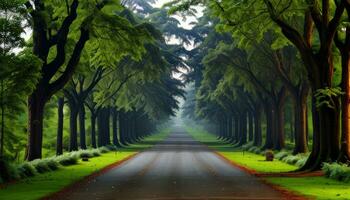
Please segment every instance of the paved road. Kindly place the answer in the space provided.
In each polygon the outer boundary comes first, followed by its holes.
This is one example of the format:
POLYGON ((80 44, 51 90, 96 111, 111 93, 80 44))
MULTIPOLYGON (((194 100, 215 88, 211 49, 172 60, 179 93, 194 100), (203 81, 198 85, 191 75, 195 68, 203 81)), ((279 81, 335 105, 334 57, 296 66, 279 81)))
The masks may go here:
POLYGON ((158 200, 189 199, 193 200, 200 199, 214 199, 219 200, 238 199, 242 200, 247 199, 284 199, 279 193, 260 182, 256 178, 245 173, 235 168, 228 164, 204 146, 194 140, 187 134, 183 131, 178 131, 172 133, 166 140, 147 151, 139 154, 134 158, 78 188, 67 196, 59 198, 61 199, 78 200, 158 200))

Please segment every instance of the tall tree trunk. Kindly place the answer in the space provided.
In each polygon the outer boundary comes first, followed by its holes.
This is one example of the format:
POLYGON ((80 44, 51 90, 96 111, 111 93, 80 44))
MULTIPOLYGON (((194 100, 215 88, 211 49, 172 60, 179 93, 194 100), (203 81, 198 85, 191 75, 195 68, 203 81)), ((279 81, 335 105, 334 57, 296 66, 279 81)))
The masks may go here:
POLYGON ((276 115, 277 123, 276 135, 274 145, 274 149, 279 150, 281 150, 285 145, 285 136, 284 125, 285 121, 284 120, 285 114, 284 110, 286 94, 285 89, 282 89, 282 90, 279 95, 278 99, 276 115))
POLYGON ((26 159, 29 161, 41 158, 42 157, 42 153, 41 149, 42 147, 43 125, 43 116, 44 108, 46 101, 44 97, 44 93, 41 91, 41 87, 38 86, 36 90, 29 96, 28 101, 28 143, 26 153, 26 159))
POLYGON ((249 129, 249 138, 248 136, 249 141, 253 141, 254 133, 254 124, 253 126, 254 121, 254 117, 252 113, 253 112, 249 112, 248 116, 249 118, 248 117, 249 129))
POLYGON ((83 149, 87 149, 86 143, 86 139, 85 122, 85 118, 86 114, 84 105, 83 102, 81 106, 80 104, 79 115, 79 123, 80 139, 80 148, 83 149))
MULTIPOLYGON (((341 147, 341 151, 338 160, 342 162, 346 162, 350 160, 350 29, 348 26, 346 32, 347 33, 346 42, 341 50, 342 60, 342 82, 341 84, 343 93, 345 94, 342 96, 342 122, 341 147)), ((348 15, 350 15, 350 9, 348 9, 348 15)))
POLYGON ((90 118, 91 124, 91 144, 93 148, 97 148, 96 137, 96 116, 97 118, 96 114, 92 113, 91 114, 90 118))
POLYGON ((307 141, 308 143, 307 132, 307 122, 308 124, 307 114, 308 110, 307 109, 307 92, 306 92, 302 94, 301 94, 296 97, 296 101, 294 107, 295 107, 294 114, 294 134, 295 140, 294 138, 295 143, 294 147, 293 154, 304 153, 308 151, 307 141))
POLYGON ((240 122, 240 133, 241 137, 240 138, 239 145, 241 145, 246 144, 247 140, 247 113, 243 112, 241 115, 240 122))
MULTIPOLYGON (((313 97, 313 117, 314 121, 313 146, 312 151, 306 163, 300 170, 317 170, 321 167, 323 162, 333 162, 337 160, 339 156, 340 150, 340 107, 339 103, 337 99, 333 99, 334 104, 334 108, 330 108, 324 105, 320 107, 316 108, 316 101, 313 97)), ((316 88, 322 88, 319 86, 317 87, 313 87, 313 91, 317 91, 316 88)))
POLYGON ((69 104, 70 110, 70 140, 69 151, 74 151, 78 150, 78 142, 77 125, 77 119, 79 111, 79 108, 76 107, 75 104, 69 104))
POLYGON ((113 144, 118 147, 120 147, 121 146, 119 142, 118 135, 118 128, 117 124, 118 120, 118 111, 115 109, 113 109, 112 114, 112 127, 113 131, 112 129, 113 135, 113 144))
POLYGON ((235 120, 235 140, 237 144, 239 142, 240 128, 240 122, 239 115, 236 115, 235 120))
POLYGON ((110 119, 109 121, 110 117, 109 108, 102 108, 98 115, 97 120, 98 118, 98 145, 99 147, 109 145, 110 143, 110 119))
POLYGON ((264 149, 272 149, 274 145, 273 144, 273 136, 275 136, 276 128, 276 119, 275 114, 276 116, 276 110, 272 104, 271 103, 267 103, 265 106, 266 119, 267 125, 266 134, 266 138, 265 142, 264 149))
POLYGON ((63 132, 64 114, 63 110, 64 108, 64 98, 62 97, 58 99, 58 119, 57 136, 56 151, 56 155, 62 155, 63 153, 63 132))
POLYGON ((261 122, 262 124, 261 117, 262 110, 261 106, 257 106, 257 108, 254 114, 255 114, 254 119, 255 129, 254 140, 253 145, 256 146, 261 146, 262 144, 262 137, 261 122))
POLYGON ((127 143, 125 139, 125 113, 121 112, 119 114, 119 131, 120 139, 120 143, 125 146, 127 145, 127 143))
POLYGON ((234 140, 233 129, 233 118, 231 114, 228 118, 228 127, 229 141, 231 144, 234 140))

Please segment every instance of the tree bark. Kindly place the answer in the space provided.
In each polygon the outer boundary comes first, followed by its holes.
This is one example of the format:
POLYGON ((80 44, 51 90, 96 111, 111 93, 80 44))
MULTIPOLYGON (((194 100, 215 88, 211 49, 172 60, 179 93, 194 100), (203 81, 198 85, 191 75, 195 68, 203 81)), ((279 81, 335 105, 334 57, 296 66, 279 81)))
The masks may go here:
POLYGON ((307 133, 307 125, 308 121, 307 116, 307 92, 304 93, 299 95, 298 95, 295 100, 296 101, 294 107, 295 107, 294 116, 294 125, 295 123, 294 130, 294 139, 295 143, 293 153, 294 155, 300 153, 305 153, 308 151, 308 147, 307 142, 308 142, 307 133))
POLYGON ((87 149, 86 143, 86 139, 85 122, 85 118, 86 114, 84 105, 83 103, 78 107, 80 107, 79 112, 79 123, 80 139, 80 148, 83 149, 87 149))
POLYGON ((263 148, 266 149, 273 149, 273 136, 277 134, 275 134, 276 130, 276 116, 275 118, 276 113, 276 109, 270 104, 272 103, 268 103, 265 105, 266 121, 267 125, 266 134, 266 138, 265 143, 263 148))
POLYGON ((285 140, 284 121, 284 114, 285 116, 284 110, 286 94, 286 91, 283 87, 278 96, 277 109, 276 114, 277 120, 276 133, 274 145, 274 149, 277 150, 281 150, 285 145, 285 140))
POLYGON ((240 122, 240 130, 241 134, 240 132, 241 137, 240 138, 239 145, 242 145, 247 143, 247 113, 243 112, 241 115, 240 122))
POLYGON ((98 115, 97 120, 98 118, 98 145, 99 147, 109 145, 110 143, 110 117, 109 108, 102 108, 98 115))
POLYGON ((98 117, 94 114, 92 112, 90 117, 91 125, 91 144, 93 148, 97 148, 96 139, 96 117, 98 117))
POLYGON ((248 136, 249 141, 253 141, 254 135, 254 117, 252 113, 253 112, 249 112, 248 117, 249 117, 248 119, 249 123, 248 121, 249 125, 249 138, 248 136))
POLYGON ((77 125, 77 119, 79 111, 79 108, 75 107, 74 104, 69 104, 70 110, 70 140, 69 151, 77 151, 78 149, 78 142, 77 125))
POLYGON ((256 146, 261 146, 262 144, 262 137, 261 122, 262 124, 261 117, 262 110, 261 106, 257 106, 257 108, 254 114, 254 120, 255 128, 254 126, 255 130, 254 139, 253 145, 256 146))
POLYGON ((120 147, 121 146, 119 142, 118 135, 118 128, 117 124, 118 120, 118 111, 115 109, 113 109, 112 114, 112 125, 113 131, 112 129, 113 135, 113 144, 118 147, 120 147))
POLYGON ((26 160, 30 161, 33 160, 38 159, 42 157, 42 153, 41 149, 42 145, 43 127, 43 114, 44 108, 46 101, 46 99, 44 99, 43 91, 41 91, 41 87, 37 87, 37 89, 29 96, 28 101, 28 143, 26 153, 26 160))
POLYGON ((64 98, 62 97, 61 96, 58 100, 58 119, 57 136, 56 151, 56 155, 62 155, 63 153, 63 131, 64 115, 63 111, 64 107, 64 98))
MULTIPOLYGON (((350 27, 346 27, 346 37, 344 43, 340 43, 339 39, 340 38, 336 37, 336 42, 337 46, 341 53, 342 67, 342 79, 341 86, 344 93, 342 97, 342 114, 341 118, 342 125, 341 144, 341 148, 339 157, 337 161, 344 162, 348 162, 350 159, 350 27)), ((347 12, 349 16, 350 14, 350 2, 347 5, 347 12)))

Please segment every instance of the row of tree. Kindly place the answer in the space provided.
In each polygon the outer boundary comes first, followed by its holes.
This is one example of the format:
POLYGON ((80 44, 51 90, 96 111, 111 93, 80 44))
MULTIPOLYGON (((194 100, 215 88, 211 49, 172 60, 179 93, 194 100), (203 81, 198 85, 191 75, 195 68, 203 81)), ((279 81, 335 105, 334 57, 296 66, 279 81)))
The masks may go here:
POLYGON ((291 116, 288 121, 294 126, 292 130, 294 134, 294 154, 308 152, 308 126, 312 126, 312 144, 310 156, 302 170, 315 170, 320 168, 323 162, 347 162, 350 157, 349 116, 350 112, 349 105, 350 101, 349 78, 350 31, 349 22, 350 2, 345 0, 334 1, 326 0, 293 1, 289 0, 277 1, 266 0, 262 1, 203 1, 175 1, 169 4, 172 13, 181 11, 187 13, 192 11, 191 6, 198 4, 207 8, 207 13, 212 18, 206 21, 206 26, 215 27, 218 33, 209 33, 207 39, 200 45, 198 57, 202 58, 201 67, 194 71, 192 76, 203 74, 196 82, 192 98, 196 102, 185 105, 188 109, 187 114, 193 115, 194 105, 196 111, 195 116, 210 119, 218 124, 220 136, 236 142, 240 145, 245 143, 249 138, 253 140, 255 145, 270 149, 281 150, 285 145, 285 130, 286 116, 291 116), (312 123, 308 125, 308 115, 312 116, 312 123), (266 133, 261 131, 266 125, 266 133), (308 98, 311 102, 308 109, 308 98))
MULTIPOLYGON (((191 36, 178 36, 182 39, 179 45, 167 45, 165 38, 173 36, 177 32, 185 32, 178 26, 179 22, 175 20, 167 21, 168 16, 164 10, 154 8, 150 5, 155 1, 139 1, 135 0, 125 1, 112 0, 84 1, 78 0, 56 1, 34 0, 36 1, 6 0, 1 3, 1 50, 0 67, 1 91, 0 95, 1 109, 1 150, 0 155, 16 157, 14 149, 19 138, 23 138, 22 132, 28 133, 28 138, 25 142, 27 160, 42 158, 42 147, 55 148, 44 143, 46 135, 56 138, 56 155, 62 154, 64 150, 72 151, 80 149, 93 148, 113 144, 119 147, 136 142, 154 131, 157 125, 172 116, 178 108, 178 98, 184 96, 183 83, 173 77, 173 73, 185 65, 180 56, 181 46, 191 36), (44 133, 47 118, 53 119, 49 112, 54 112, 57 127, 55 133, 44 133), (23 34, 27 28, 31 36, 28 41, 24 41, 23 34), (171 22, 178 27, 165 31, 171 22), (67 118, 69 122, 69 130, 65 130, 67 118), (25 120, 29 126, 25 128, 25 120), (27 113, 27 117, 22 114, 27 113)), ((23 146, 19 146, 17 151, 23 151, 23 146)))

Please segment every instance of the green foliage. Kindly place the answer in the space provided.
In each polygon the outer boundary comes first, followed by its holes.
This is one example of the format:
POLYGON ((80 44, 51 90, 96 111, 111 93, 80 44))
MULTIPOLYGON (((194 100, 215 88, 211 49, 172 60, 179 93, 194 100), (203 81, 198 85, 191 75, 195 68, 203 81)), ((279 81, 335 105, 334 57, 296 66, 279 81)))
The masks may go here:
POLYGON ((108 146, 104 146, 111 151, 116 151, 119 149, 114 145, 106 145, 108 146))
POLYGON ((101 153, 107 153, 111 151, 108 147, 100 147, 99 150, 101 153))
POLYGON ((325 106, 332 109, 336 109, 337 104, 336 101, 340 101, 340 97, 345 94, 343 93, 340 87, 330 88, 326 87, 328 88, 320 89, 316 90, 315 94, 314 95, 316 99, 316 107, 319 108, 325 106))
POLYGON ((0 181, 5 182, 11 181, 19 178, 19 175, 16 166, 8 161, 4 159, 0 159, 0 181))
POLYGON ((300 167, 301 166, 304 164, 305 164, 306 160, 308 156, 306 156, 302 154, 297 154, 299 155, 291 155, 285 156, 282 160, 282 161, 292 165, 296 165, 300 167))
POLYGON ((282 160, 286 157, 290 155, 290 152, 285 151, 282 151, 278 152, 275 156, 276 159, 281 160, 282 160))
POLYGON ((38 173, 44 173, 56 170, 59 168, 59 163, 52 158, 48 158, 44 159, 37 159, 30 162, 30 164, 34 166, 36 169, 38 173))
POLYGON ((25 162, 21 164, 17 168, 21 178, 33 177, 34 176, 37 174, 37 169, 36 171, 35 165, 34 167, 31 163, 25 162))
POLYGON ((344 164, 334 163, 324 163, 322 169, 323 172, 325 173, 326 177, 340 181, 346 182, 350 182, 350 167, 344 164))
POLYGON ((65 166, 74 165, 78 163, 78 157, 77 155, 73 153, 68 153, 70 154, 61 155, 54 158, 60 165, 65 166))

